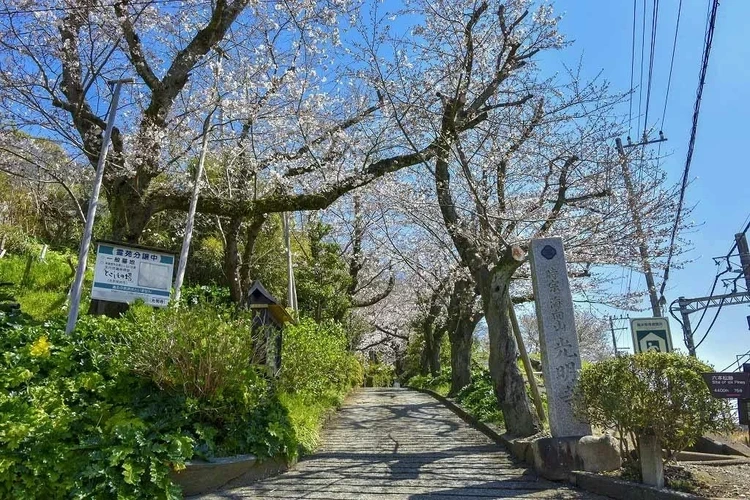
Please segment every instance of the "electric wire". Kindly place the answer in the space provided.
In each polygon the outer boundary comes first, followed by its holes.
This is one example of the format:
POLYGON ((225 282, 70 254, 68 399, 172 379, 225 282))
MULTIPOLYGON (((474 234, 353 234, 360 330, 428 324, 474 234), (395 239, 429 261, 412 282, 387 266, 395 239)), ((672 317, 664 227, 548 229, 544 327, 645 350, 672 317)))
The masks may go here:
POLYGON ((647 138, 648 120, 650 107, 651 93, 653 77, 653 72, 658 26, 659 0, 654 0, 653 5, 651 23, 651 34, 649 60, 649 65, 647 81, 646 99, 645 106, 644 125, 643 136, 645 141, 647 138))
MULTIPOLYGON (((714 317, 700 341, 695 346, 696 350, 700 346, 710 333, 713 327, 724 304, 725 298, 722 297, 714 317)), ((727 260, 728 266, 724 272, 718 274, 714 282, 714 288, 720 276, 730 271, 731 267, 729 264, 729 258, 737 246, 736 240, 725 258, 727 260)), ((745 227, 742 232, 745 235, 750 228, 750 221, 745 227)), ((741 272, 734 280, 734 284, 741 277, 745 274, 741 272)), ((696 331, 707 310, 708 309, 704 309, 704 312, 698 324, 695 329, 696 331)), ((712 296, 713 292, 709 295, 712 296)))
POLYGON ((638 118, 636 132, 640 131, 640 123, 642 115, 643 82, 644 65, 645 55, 645 41, 646 19, 646 0, 643 0, 642 24, 641 35, 641 53, 640 64, 639 87, 638 118))
MULTIPOLYGON (((731 255, 737 247, 736 239, 729 251, 723 259, 727 262, 727 268, 716 275, 709 294, 708 297, 712 297, 719 279, 723 275, 732 270, 730 260, 731 255)), ((707 337, 715 323, 724 302, 724 298, 723 297, 717 311, 710 325, 698 344, 694 346, 697 348, 707 337)), ((674 312, 674 305, 680 301, 677 299, 670 304, 669 311, 671 316, 676 320, 684 331, 684 325, 680 318, 677 317, 674 312)), ((708 308, 707 307, 703 309, 701 317, 696 325, 693 329, 694 334, 700 326, 707 312, 708 308)), ((746 235, 749 229, 750 231, 750 214, 745 218, 744 227, 741 232, 746 235)), ((735 280, 739 279, 742 275, 741 273, 735 280)), ((687 343, 688 338, 685 338, 685 342, 687 343)))
POLYGON ((713 0, 704 42, 704 47, 693 115, 691 131, 688 146, 684 170, 682 175, 680 191, 675 219, 671 232, 669 249, 660 290, 660 296, 663 297, 665 287, 669 276, 669 272, 674 254, 674 247, 682 213, 696 137, 702 97, 707 71, 715 28, 716 16, 719 3, 718 0, 713 0))
POLYGON ((712 329, 718 317, 725 302, 725 297, 722 297, 713 319, 701 339, 694 347, 696 349, 705 341, 712 329))
MULTIPOLYGON (((6 16, 24 14, 34 14, 48 12, 57 12, 74 11, 79 9, 79 7, 71 6, 60 6, 56 7, 36 7, 20 9, 13 9, 7 8, 0 10, 0 15, 6 16)), ((147 6, 155 4, 163 4, 186 3, 185 0, 132 0, 126 5, 133 6, 147 6)), ((104 3, 95 6, 104 8, 113 7, 118 3, 104 3)), ((201 3, 208 3, 207 1, 201 3)))
POLYGON ((743 362, 746 357, 750 359, 750 351, 747 351, 745 354, 737 356, 737 359, 722 370, 720 371, 722 372, 726 371, 732 367, 733 365, 737 364, 737 368, 733 371, 738 371, 740 368, 741 362, 743 362))
POLYGON ((636 31, 637 9, 637 0, 633 0, 633 14, 631 52, 630 79, 629 106, 628 137, 632 137, 632 109, 633 105, 634 81, 635 49, 636 43, 636 31))
POLYGON ((682 4, 682 0, 680 0, 678 6, 678 11, 674 34, 668 78, 663 110, 661 121, 660 130, 664 129, 665 118, 669 100, 674 63, 681 17, 682 4))

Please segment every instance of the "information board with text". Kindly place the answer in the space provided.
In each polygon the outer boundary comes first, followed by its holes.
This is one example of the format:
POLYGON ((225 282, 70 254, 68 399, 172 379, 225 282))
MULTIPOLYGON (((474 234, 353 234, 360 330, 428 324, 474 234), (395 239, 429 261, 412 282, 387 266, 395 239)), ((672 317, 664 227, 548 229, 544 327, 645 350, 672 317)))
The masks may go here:
POLYGON ((175 259, 173 254, 116 244, 98 243, 92 291, 92 299, 104 300, 114 302, 131 303, 141 298, 146 304, 163 308, 169 303, 175 259))

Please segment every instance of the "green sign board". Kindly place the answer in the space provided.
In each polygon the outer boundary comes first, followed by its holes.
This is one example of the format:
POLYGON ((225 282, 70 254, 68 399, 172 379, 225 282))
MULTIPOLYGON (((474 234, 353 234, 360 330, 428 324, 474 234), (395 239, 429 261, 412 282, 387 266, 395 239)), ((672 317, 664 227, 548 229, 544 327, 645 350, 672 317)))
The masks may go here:
POLYGON ((655 318, 636 318, 630 320, 633 343, 635 353, 654 351, 659 352, 671 352, 673 349, 669 324, 666 318, 657 317, 655 318))

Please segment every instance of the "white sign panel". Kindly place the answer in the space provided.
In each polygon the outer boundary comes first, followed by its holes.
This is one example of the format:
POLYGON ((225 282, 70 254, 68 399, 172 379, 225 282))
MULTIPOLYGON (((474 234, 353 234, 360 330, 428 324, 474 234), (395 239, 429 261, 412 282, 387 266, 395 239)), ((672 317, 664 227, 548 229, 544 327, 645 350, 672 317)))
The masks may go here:
POLYGON ((670 352, 673 350, 669 323, 666 318, 658 317, 653 318, 639 318, 631 319, 631 327, 634 349, 634 353, 653 351, 660 352, 670 352))
POLYGON ((98 243, 91 299, 130 303, 140 298, 148 305, 160 307, 164 307, 169 303, 174 265, 174 255, 140 248, 129 247, 117 244, 103 243, 98 243))

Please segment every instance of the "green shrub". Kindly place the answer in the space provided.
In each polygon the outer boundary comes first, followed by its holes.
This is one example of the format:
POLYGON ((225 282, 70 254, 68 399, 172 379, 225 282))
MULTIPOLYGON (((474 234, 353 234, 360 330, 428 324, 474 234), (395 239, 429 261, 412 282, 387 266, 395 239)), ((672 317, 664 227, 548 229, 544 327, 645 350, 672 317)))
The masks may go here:
POLYGON ((208 400, 221 396, 221 391, 241 388, 258 383, 256 371, 250 365, 254 352, 251 336, 252 317, 248 314, 238 314, 233 309, 202 304, 191 307, 171 307, 159 310, 142 304, 133 304, 125 316, 125 320, 119 324, 124 334, 123 341, 126 365, 136 373, 148 378, 163 390, 177 390, 189 397, 208 400))
POLYGON ((121 319, 82 317, 72 335, 65 335, 62 319, 39 324, 23 313, 12 317, 0 314, 0 498, 179 498, 179 488, 169 480, 170 470, 181 468, 187 459, 251 453, 260 457, 280 456, 293 457, 316 447, 320 424, 329 410, 339 405, 350 387, 362 384, 362 365, 347 350, 342 328, 330 322, 320 326, 308 320, 287 330, 281 380, 272 380, 263 369, 249 363, 253 351, 247 314, 204 303, 191 308, 184 306, 157 310, 137 304, 121 319))
POLYGON ((5 239, 5 249, 8 254, 21 254, 30 253, 35 251, 38 252, 41 247, 33 238, 29 236, 27 232, 23 229, 11 224, 0 224, 0 240, 5 239))
MULTIPOLYGON (((70 255, 48 250, 44 262, 37 259, 41 247, 28 255, 11 255, 0 259, 0 282, 10 282, 14 285, 6 288, 2 291, 9 293, 20 305, 22 310, 36 319, 41 321, 64 316, 66 312, 65 306, 68 292, 73 280, 74 272, 71 264, 75 264, 76 259, 70 255)), ((81 310, 85 311, 88 306, 91 274, 89 270, 84 283, 81 310)))
POLYGON ((193 455, 191 438, 183 434, 178 425, 164 425, 174 414, 160 393, 149 390, 146 381, 130 378, 114 370, 115 345, 104 326, 112 320, 84 318, 72 336, 65 335, 62 323, 33 324, 23 315, 12 319, 0 314, 0 347, 3 353, 0 363, 0 498, 81 498, 122 497, 178 498, 179 490, 168 478, 170 467, 179 467, 193 455))
POLYGON ((319 324, 308 318, 304 318, 296 325, 288 325, 283 332, 282 366, 279 381, 280 391, 292 394, 297 393, 316 398, 325 396, 331 392, 346 392, 352 387, 362 385, 362 369, 360 363, 347 349, 347 340, 342 326, 331 321, 326 321, 319 324))
POLYGON ((392 365, 375 362, 367 362, 364 371, 364 383, 365 387, 392 387, 395 376, 394 368, 392 365))
POLYGON ((460 404, 471 414, 482 422, 488 422, 503 426, 504 420, 502 412, 499 407, 497 399, 494 393, 493 384, 488 369, 473 370, 472 377, 472 382, 460 390, 456 397, 456 401, 460 404))
POLYGON ((184 286, 181 291, 181 300, 185 305, 192 306, 203 303, 228 306, 232 304, 229 288, 215 285, 197 285, 195 286, 184 286))
POLYGON ((406 386, 424 389, 430 389, 442 395, 447 395, 451 384, 451 371, 449 366, 443 365, 440 375, 434 377, 430 375, 417 375, 412 377, 407 381, 406 386))
MULTIPOLYGON (((576 391, 575 405, 577 412, 595 426, 615 429, 621 437, 627 436, 636 444, 640 435, 655 435, 667 451, 667 460, 696 441, 699 437, 708 432, 724 430, 730 421, 727 404, 721 400, 713 398, 701 375, 713 369, 694 358, 674 353, 659 353, 651 352, 609 359, 582 368, 576 391)), ((625 446, 625 455, 630 456, 626 440, 621 439, 621 446, 625 446)))

